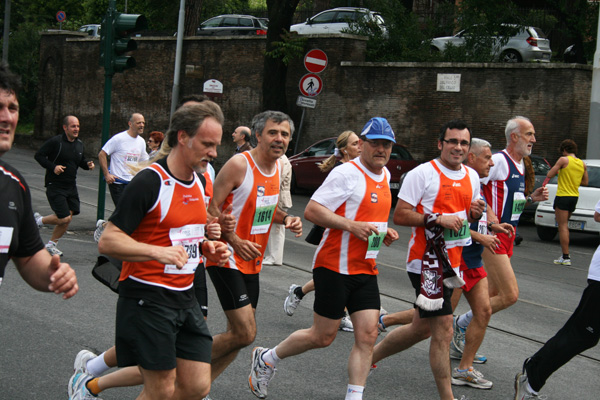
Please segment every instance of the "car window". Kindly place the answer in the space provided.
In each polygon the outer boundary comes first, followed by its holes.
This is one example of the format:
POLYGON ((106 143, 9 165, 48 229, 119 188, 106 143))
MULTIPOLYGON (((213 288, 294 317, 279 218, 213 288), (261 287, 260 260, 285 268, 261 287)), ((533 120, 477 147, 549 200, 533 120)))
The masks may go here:
POLYGON ((339 11, 337 14, 334 22, 339 23, 347 22, 351 22, 355 20, 356 16, 355 12, 351 11, 339 11))
POLYGON ((529 30, 532 36, 535 37, 542 38, 546 38, 546 36, 544 32, 539 28, 535 27, 530 27, 529 30))
POLYGON ((248 18, 240 18, 239 21, 239 26, 248 27, 253 27, 254 25, 252 20, 248 18))
POLYGON ((204 28, 211 27, 219 27, 222 20, 222 18, 213 18, 205 22, 200 26, 204 28))
POLYGON ((412 157, 406 148, 400 145, 394 145, 391 152, 390 159, 399 160, 410 160, 414 159, 412 157))
POLYGON ((532 157, 531 156, 532 165, 536 176, 537 175, 546 175, 547 173, 550 169, 550 167, 544 160, 532 157))
POLYGON ((588 187, 600 188, 600 167, 588 166, 588 187))
POLYGON ((268 19, 259 19, 257 20, 262 28, 267 29, 268 29, 268 19))
POLYGON ((225 17, 221 26, 228 27, 234 27, 238 26, 238 18, 230 17, 225 17))
POLYGON ((318 143, 310 147, 306 153, 306 156, 320 156, 329 155, 333 154, 333 150, 332 141, 325 141, 318 143))
POLYGON ((318 24, 331 23, 333 19, 335 16, 336 12, 335 11, 333 12, 325 12, 321 14, 318 15, 311 20, 312 22, 318 24))

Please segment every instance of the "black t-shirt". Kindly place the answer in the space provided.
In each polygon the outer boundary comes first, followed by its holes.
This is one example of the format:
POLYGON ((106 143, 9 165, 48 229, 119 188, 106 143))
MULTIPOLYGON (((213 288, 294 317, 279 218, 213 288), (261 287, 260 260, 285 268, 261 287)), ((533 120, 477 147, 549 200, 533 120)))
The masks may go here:
MULTIPOLYGON (((126 187, 120 200, 114 212, 109 219, 114 224, 129 236, 134 232, 148 212, 155 204, 159 195, 161 183, 161 179, 155 171, 146 169, 139 172, 126 187)), ((193 288, 183 291, 177 291, 151 285, 144 284, 131 279, 127 279, 119 283, 119 296, 149 300, 173 308, 191 308, 196 301, 193 288)), ((167 165, 166 157, 156 162, 165 169, 170 176, 177 180, 170 172, 167 165)), ((194 181, 178 181, 188 186, 194 181)))
POLYGON ((34 219, 31 203, 31 195, 28 187, 24 179, 16 169, 0 160, 0 284, 4 274, 6 265, 11 257, 30 257, 45 247, 40 237, 39 231, 34 219))
POLYGON ((88 160, 84 156, 84 146, 80 139, 76 139, 72 142, 69 141, 65 133, 52 138, 45 142, 36 153, 34 157, 39 164, 46 169, 45 180, 45 186, 51 185, 66 188, 71 188, 76 183, 77 169, 80 168, 90 170, 87 164, 88 160), (54 174, 54 168, 58 165, 66 166, 64 172, 58 175, 54 174))

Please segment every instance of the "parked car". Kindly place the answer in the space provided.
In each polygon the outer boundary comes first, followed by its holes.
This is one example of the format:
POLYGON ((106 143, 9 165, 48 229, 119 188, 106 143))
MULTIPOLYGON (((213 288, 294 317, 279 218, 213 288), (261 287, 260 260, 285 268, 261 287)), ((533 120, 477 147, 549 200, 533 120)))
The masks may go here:
POLYGON ((308 34, 340 33, 344 30, 349 30, 350 23, 359 21, 363 19, 371 20, 381 29, 385 32, 385 23, 383 18, 380 13, 363 8, 342 7, 332 9, 323 11, 308 19, 303 23, 292 25, 289 32, 296 32, 301 35, 308 34))
POLYGON ((78 30, 78 32, 81 32, 86 33, 90 36, 95 37, 99 37, 101 32, 101 24, 89 24, 81 26, 78 30))
MULTIPOLYGON (((570 230, 579 232, 600 233, 600 223, 594 221, 595 206, 600 198, 600 160, 584 160, 587 166, 589 180, 588 185, 579 187, 579 197, 576 208, 568 222, 568 226, 570 230)), ((552 241, 556 236, 558 231, 554 213, 553 204, 557 189, 557 177, 555 176, 547 185, 549 193, 548 201, 540 202, 535 213, 535 222, 538 236, 541 240, 548 241, 552 241)))
POLYGON ((264 18, 259 18, 248 15, 227 14, 211 18, 201 24, 197 31, 197 36, 236 36, 240 35, 257 36, 267 35, 268 26, 264 18))
MULTIPOLYGON (((292 168, 292 192, 296 192, 300 189, 311 190, 316 190, 323 182, 328 174, 320 171, 318 165, 334 154, 336 137, 331 137, 316 142, 305 150, 289 158, 292 168)), ((400 187, 401 177, 420 163, 412 158, 412 156, 406 147, 399 144, 395 144, 392 149, 390 159, 386 165, 391 174, 390 188, 394 199, 396 197, 400 187)))
MULTIPOLYGON (((540 156, 535 155, 531 154, 530 157, 535 174, 535 179, 534 190, 540 187, 545 179, 548 171, 550 170, 551 166, 545 158, 540 156)), ((535 212, 537 208, 538 203, 527 203, 523 211, 521 218, 525 218, 530 220, 534 218, 535 212)))
MULTIPOLYGON (((532 61, 549 62, 551 58, 552 52, 550 48, 550 43, 543 31, 539 28, 528 26, 524 26, 519 28, 513 25, 504 25, 507 27, 518 28, 517 33, 511 36, 506 43, 500 47, 499 44, 495 46, 493 51, 496 59, 502 62, 527 62, 532 61)), ((433 50, 444 52, 449 42, 456 46, 460 46, 465 44, 467 38, 470 33, 469 29, 465 29, 452 36, 433 38, 431 44, 433 50)))

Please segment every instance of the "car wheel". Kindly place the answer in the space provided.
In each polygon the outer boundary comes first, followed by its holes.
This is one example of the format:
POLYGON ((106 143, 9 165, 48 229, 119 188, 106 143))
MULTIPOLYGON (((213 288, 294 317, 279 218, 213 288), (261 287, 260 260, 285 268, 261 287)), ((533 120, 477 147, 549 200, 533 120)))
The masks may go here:
POLYGON ((541 226, 537 226, 537 233, 539 238, 543 241, 553 241, 556 236, 558 231, 557 228, 553 228, 541 226))
POLYGON ((502 62, 509 63, 513 63, 522 62, 522 58, 520 54, 517 51, 513 50, 505 50, 507 51, 503 52, 501 58, 502 62))

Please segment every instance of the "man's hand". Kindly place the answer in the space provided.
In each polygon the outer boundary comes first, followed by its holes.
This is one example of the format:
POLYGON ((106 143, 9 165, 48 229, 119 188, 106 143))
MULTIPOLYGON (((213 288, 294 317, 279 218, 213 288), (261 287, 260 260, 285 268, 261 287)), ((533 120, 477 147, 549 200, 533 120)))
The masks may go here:
POLYGON ((61 165, 56 165, 54 169, 54 173, 57 175, 59 175, 64 172, 64 171, 66 167, 61 165))
POLYGON ((176 246, 171 246, 167 247, 155 246, 157 250, 153 257, 157 261, 163 264, 175 265, 178 269, 182 269, 188 261, 188 255, 183 246, 180 245, 176 246))
POLYGON ((549 196, 548 188, 544 186, 540 187, 534 191, 531 195, 531 198, 536 202, 548 200, 549 196))
POLYGON ((60 257, 57 255, 53 255, 48 270, 49 278, 51 283, 48 287, 49 291, 53 292, 57 294, 63 293, 63 299, 67 299, 78 293, 78 286, 75 271, 71 268, 69 264, 60 262, 60 257))
POLYGON ((391 228, 387 228, 387 233, 385 237, 383 242, 386 246, 390 246, 393 242, 399 239, 399 235, 397 231, 391 228))
POLYGON ((493 225, 492 223, 490 230, 494 232, 495 233, 502 233, 507 234, 510 239, 513 235, 514 237, 515 231, 514 226, 508 223, 504 223, 498 224, 499 223, 494 223, 493 225))
POLYGON ((222 242, 216 241, 204 241, 202 244, 202 253, 206 258, 212 262, 218 263, 219 266, 223 266, 228 260, 231 254, 226 244, 222 242))
POLYGON ((215 217, 210 222, 206 224, 206 237, 212 240, 220 239, 221 235, 221 226, 219 223, 219 218, 215 217))
POLYGON ((459 216, 455 215, 440 215, 437 220, 438 224, 444 228, 453 230, 454 232, 458 233, 461 228, 462 228, 463 224, 462 220, 459 216))
POLYGON ((107 174, 105 174, 104 177, 107 184, 113 184, 115 181, 117 177, 116 176, 109 173, 107 174))
POLYGON ((88 160, 87 165, 89 169, 89 170, 93 170, 95 167, 95 165, 93 161, 89 161, 88 160))
POLYGON ((232 213, 233 206, 230 204, 224 211, 220 213, 218 220, 220 225, 221 225, 221 229, 223 233, 229 233, 234 231, 237 222, 236 218, 232 213))
POLYGON ((480 235, 477 239, 477 240, 483 247, 488 248, 494 255, 496 250, 501 242, 499 238, 498 238, 494 235, 480 235))
POLYGON ((367 241, 370 235, 374 233, 378 236, 379 232, 376 226, 367 222, 361 221, 351 221, 351 225, 349 231, 352 234, 362 241, 367 241))
POLYGON ((230 243, 234 250, 236 254, 240 255, 244 261, 248 261, 260 257, 262 254, 260 250, 262 246, 254 242, 247 240, 242 239, 235 235, 235 239, 233 239, 230 243))
POLYGON ((481 217, 485 209, 485 203, 483 200, 479 199, 472 202, 470 208, 470 217, 474 220, 479 220, 481 217))
POLYGON ((285 219, 285 229, 289 229, 292 232, 296 234, 295 237, 300 237, 302 234, 302 221, 300 217, 294 216, 295 217, 290 216, 285 219))

